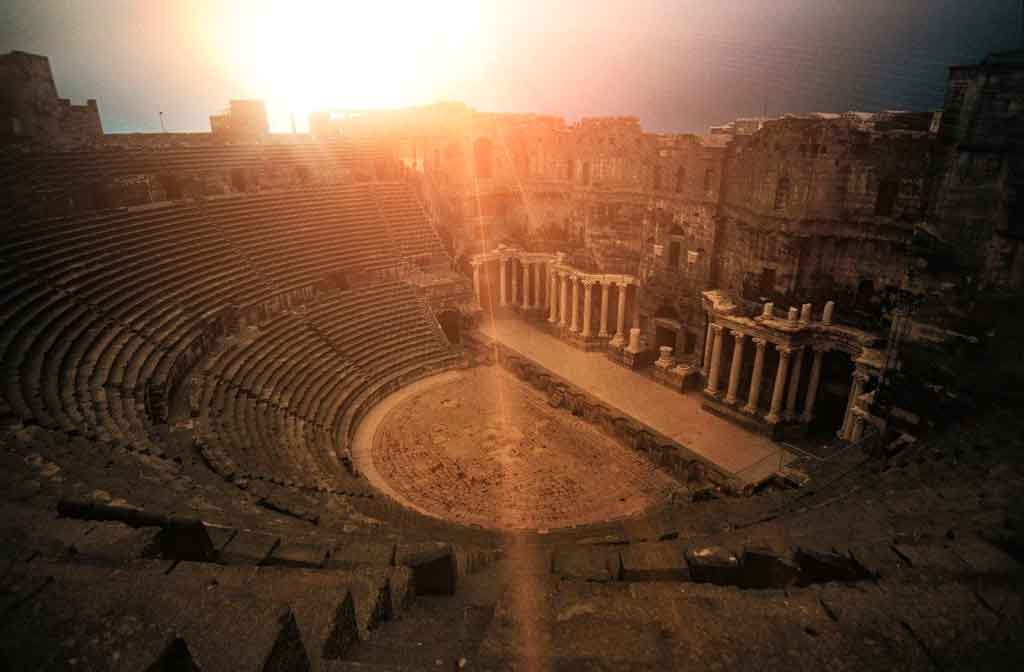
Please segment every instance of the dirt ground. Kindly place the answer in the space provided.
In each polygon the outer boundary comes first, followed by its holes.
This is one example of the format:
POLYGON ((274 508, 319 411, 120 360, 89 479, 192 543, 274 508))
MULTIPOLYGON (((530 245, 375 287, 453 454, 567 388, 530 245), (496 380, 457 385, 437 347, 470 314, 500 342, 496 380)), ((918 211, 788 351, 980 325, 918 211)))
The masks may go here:
POLYGON ((458 381, 433 387, 402 402, 387 415, 375 436, 373 461, 380 474, 396 492, 426 512, 459 523, 499 529, 555 529, 633 516, 664 500, 678 484, 640 456, 619 445, 586 422, 562 410, 552 409, 541 395, 495 366, 466 371, 458 381))

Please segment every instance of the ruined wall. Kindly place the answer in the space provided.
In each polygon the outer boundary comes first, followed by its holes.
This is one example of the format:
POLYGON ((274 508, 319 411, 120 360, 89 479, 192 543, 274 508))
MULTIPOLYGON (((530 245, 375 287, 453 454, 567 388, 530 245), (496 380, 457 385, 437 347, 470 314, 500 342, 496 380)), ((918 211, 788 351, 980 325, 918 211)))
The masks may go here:
POLYGON ((99 140, 103 134, 96 100, 88 100, 85 105, 74 105, 67 99, 59 99, 48 57, 16 51, 0 56, 0 142, 32 142, 46 144, 79 144, 99 140))
POLYGON ((1021 206, 1024 183, 1024 50, 1005 54, 994 54, 978 65, 951 68, 944 110, 939 126, 939 141, 932 187, 932 202, 928 218, 931 229, 953 252, 956 264, 972 275, 977 275, 980 285, 1013 290, 1024 288, 1024 210, 1021 206))
POLYGON ((714 285, 750 299, 767 299, 795 305, 837 298, 844 307, 877 314, 884 305, 886 289, 900 286, 907 259, 906 250, 916 224, 923 218, 927 201, 926 184, 932 136, 920 128, 921 115, 912 115, 913 124, 897 124, 890 116, 878 122, 858 116, 820 115, 808 118, 786 118, 766 123, 761 130, 748 138, 740 137, 729 146, 718 223, 714 285))

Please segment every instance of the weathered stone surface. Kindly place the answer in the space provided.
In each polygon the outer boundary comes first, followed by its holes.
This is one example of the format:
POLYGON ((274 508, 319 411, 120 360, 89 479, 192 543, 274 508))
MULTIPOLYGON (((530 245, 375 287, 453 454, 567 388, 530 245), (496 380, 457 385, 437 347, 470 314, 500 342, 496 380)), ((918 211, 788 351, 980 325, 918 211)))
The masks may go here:
POLYGON ((395 543, 379 541, 368 539, 351 539, 344 541, 333 548, 325 566, 329 568, 348 568, 365 565, 388 566, 393 563, 395 554, 395 543))
POLYGON ((797 548, 794 560, 800 568, 802 583, 814 583, 834 581, 856 581, 871 578, 870 573, 851 557, 831 552, 824 552, 801 548, 797 548))
POLYGON ((246 530, 238 530, 237 534, 230 540, 220 553, 220 557, 223 562, 230 565, 236 564, 241 565, 259 565, 264 563, 280 543, 279 537, 246 530))
POLYGON ((739 577, 739 560, 733 552, 723 547, 717 546, 689 548, 685 555, 691 576, 694 581, 712 583, 720 585, 736 585, 739 577))
POLYGON ((800 567, 790 558, 766 546, 746 546, 742 558, 739 585, 748 588, 781 588, 795 584, 798 580, 800 575, 800 567))
POLYGON ((618 548, 595 545, 574 545, 561 547, 554 551, 552 562, 552 573, 559 577, 601 582, 613 581, 619 578, 621 571, 618 548))
POLYGON ((670 541, 629 544, 620 548, 621 568, 621 578, 625 581, 685 581, 690 579, 689 567, 685 558, 685 551, 681 543, 670 541))
POLYGON ((458 573, 457 563, 454 551, 450 545, 442 543, 429 543, 425 544, 400 544, 396 547, 395 566, 407 566, 412 570, 413 584, 417 593, 427 595, 453 595, 456 589, 458 573))
POLYGON ((324 566, 329 556, 329 548, 323 545, 283 541, 273 551, 269 557, 265 560, 264 564, 270 566, 320 568, 324 566))

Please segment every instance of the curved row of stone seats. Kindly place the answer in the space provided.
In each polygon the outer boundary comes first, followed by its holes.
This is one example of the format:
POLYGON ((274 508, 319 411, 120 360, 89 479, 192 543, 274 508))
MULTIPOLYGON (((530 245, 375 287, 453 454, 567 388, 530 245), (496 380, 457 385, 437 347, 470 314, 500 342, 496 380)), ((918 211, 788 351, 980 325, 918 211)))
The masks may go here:
POLYGON ((165 174, 185 175, 191 173, 248 169, 286 168, 298 165, 322 167, 326 165, 346 170, 363 165, 372 166, 374 161, 382 159, 384 155, 373 146, 346 141, 329 144, 307 143, 273 144, 203 144, 150 148, 113 145, 95 149, 39 152, 20 157, 24 169, 37 178, 53 184, 61 184, 73 181, 88 182, 123 176, 165 174))
POLYGON ((447 255, 435 230, 429 223, 421 203, 405 183, 378 183, 377 194, 381 204, 381 209, 402 255, 410 259, 430 261, 445 259, 447 255))
POLYGON ((210 221, 224 232, 236 247, 252 258, 254 264, 271 278, 280 289, 309 285, 332 272, 359 272, 376 270, 395 265, 395 255, 380 218, 371 187, 365 183, 344 185, 329 185, 314 189, 298 189, 246 197, 232 197, 209 200, 206 210, 210 221))
POLYGON ((201 442, 213 469, 233 480, 259 478, 272 474, 283 480, 310 489, 325 489, 349 476, 337 455, 347 447, 347 429, 354 423, 362 405, 383 387, 397 385, 402 377, 452 364, 456 357, 427 322, 423 308, 403 282, 385 281, 338 293, 312 309, 308 318, 287 313, 267 323, 256 333, 244 333, 203 367, 203 387, 198 411, 201 442), (367 327, 378 335, 361 348, 340 335, 348 329, 360 334, 367 327))
POLYGON ((113 439, 149 442, 142 404, 145 385, 172 383, 195 359, 207 339, 208 321, 228 305, 250 303, 266 292, 266 284, 246 267, 219 234, 205 223, 198 208, 188 206, 113 211, 94 217, 49 220, 11 228, 1 253, 16 274, 3 298, 5 332, 0 357, 6 377, 5 395, 21 417, 43 425, 113 439))

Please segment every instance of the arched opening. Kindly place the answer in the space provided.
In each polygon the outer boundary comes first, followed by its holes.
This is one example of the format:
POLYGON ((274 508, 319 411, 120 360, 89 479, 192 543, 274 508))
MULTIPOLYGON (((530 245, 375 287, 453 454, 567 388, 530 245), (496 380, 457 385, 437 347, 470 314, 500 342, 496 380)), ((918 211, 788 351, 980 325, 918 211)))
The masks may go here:
POLYGON ((679 268, 681 253, 681 241, 672 241, 669 246, 668 266, 674 270, 679 268))
POLYGON ((709 194, 714 191, 715 175, 715 171, 712 169, 706 169, 704 176, 704 189, 705 193, 709 194))
POLYGON ((897 198, 899 189, 899 184, 896 180, 888 179, 882 181, 879 187, 875 205, 875 215, 887 217, 892 216, 897 198))
POLYGON ((492 143, 485 138, 478 138, 474 144, 474 167, 476 178, 487 179, 492 176, 492 143))
POLYGON ((461 320, 459 312, 455 310, 445 310, 437 314, 437 319, 448 341, 452 344, 459 344, 461 341, 461 320))
POLYGON ((774 209, 777 211, 785 210, 788 204, 791 187, 791 183, 788 177, 784 176, 778 180, 774 197, 774 209))
POLYGON ((873 280, 869 278, 865 278, 859 282, 855 299, 855 304, 858 309, 866 309, 869 307, 875 292, 873 280))
POLYGON ((165 193, 167 199, 171 200, 180 199, 182 196, 182 189, 180 181, 176 175, 168 174, 163 174, 158 176, 158 181, 165 193))
POLYGON ((248 183, 246 174, 244 168, 233 168, 230 172, 230 176, 233 189, 238 192, 246 192, 248 189, 248 183))

